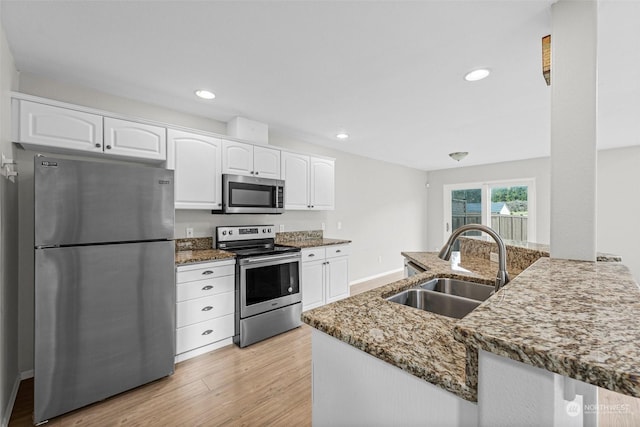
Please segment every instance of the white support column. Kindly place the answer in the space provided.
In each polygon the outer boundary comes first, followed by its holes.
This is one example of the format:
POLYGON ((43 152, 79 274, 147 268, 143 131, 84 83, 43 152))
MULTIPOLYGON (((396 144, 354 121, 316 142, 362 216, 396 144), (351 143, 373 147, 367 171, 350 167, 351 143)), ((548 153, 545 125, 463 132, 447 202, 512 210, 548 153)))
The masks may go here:
POLYGON ((558 427, 597 427, 597 413, 588 411, 589 407, 597 407, 597 387, 556 374, 544 369, 538 368, 481 350, 479 354, 478 403, 478 427, 506 427, 528 425, 534 425, 558 427))
POLYGON ((597 0, 574 1, 570 0, 561 0, 552 5, 551 116, 551 222, 550 251, 552 257, 557 258, 596 261, 596 174, 597 170, 596 135, 597 109, 597 0))

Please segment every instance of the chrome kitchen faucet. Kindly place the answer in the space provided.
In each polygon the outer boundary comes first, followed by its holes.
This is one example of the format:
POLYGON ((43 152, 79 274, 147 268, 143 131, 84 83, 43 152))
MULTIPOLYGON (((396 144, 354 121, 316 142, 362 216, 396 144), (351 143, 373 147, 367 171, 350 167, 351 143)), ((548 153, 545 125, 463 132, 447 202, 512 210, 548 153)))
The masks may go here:
POLYGON ((506 248, 502 239, 495 230, 484 225, 478 224, 468 224, 460 227, 453 231, 448 240, 439 253, 438 257, 444 260, 449 260, 451 256, 452 247, 457 238, 462 234, 468 231, 481 231, 491 236, 495 241, 498 247, 498 271, 495 283, 495 288, 494 293, 510 281, 506 267, 506 248))

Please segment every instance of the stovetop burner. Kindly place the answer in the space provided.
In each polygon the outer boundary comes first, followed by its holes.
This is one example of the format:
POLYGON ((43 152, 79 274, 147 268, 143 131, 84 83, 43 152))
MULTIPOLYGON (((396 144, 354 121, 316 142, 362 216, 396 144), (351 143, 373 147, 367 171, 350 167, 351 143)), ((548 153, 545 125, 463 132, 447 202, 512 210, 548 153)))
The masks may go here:
POLYGON ((276 245, 270 248, 256 248, 236 249, 232 248, 224 249, 234 253, 237 257, 242 258, 265 255, 271 255, 283 253, 294 252, 299 252, 300 248, 276 245))
POLYGON ((216 248, 232 252, 239 258, 244 258, 256 256, 274 255, 284 253, 301 251, 301 248, 279 245, 275 244, 275 229, 274 225, 258 225, 254 226, 234 226, 216 227, 216 236, 217 234, 216 248))

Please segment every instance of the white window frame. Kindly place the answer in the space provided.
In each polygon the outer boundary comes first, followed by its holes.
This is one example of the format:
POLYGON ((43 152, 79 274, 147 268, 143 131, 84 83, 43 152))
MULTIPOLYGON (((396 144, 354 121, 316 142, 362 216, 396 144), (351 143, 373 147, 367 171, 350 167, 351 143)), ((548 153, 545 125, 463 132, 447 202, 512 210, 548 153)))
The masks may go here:
POLYGON ((471 189, 481 189, 481 220, 484 225, 490 226, 491 211, 490 196, 492 188, 523 186, 527 186, 528 191, 527 196, 528 217, 527 226, 527 234, 529 242, 536 242, 536 181, 535 177, 518 179, 487 181, 466 183, 450 184, 443 185, 443 203, 444 209, 443 234, 443 244, 447 241, 451 234, 451 193, 456 190, 471 189))

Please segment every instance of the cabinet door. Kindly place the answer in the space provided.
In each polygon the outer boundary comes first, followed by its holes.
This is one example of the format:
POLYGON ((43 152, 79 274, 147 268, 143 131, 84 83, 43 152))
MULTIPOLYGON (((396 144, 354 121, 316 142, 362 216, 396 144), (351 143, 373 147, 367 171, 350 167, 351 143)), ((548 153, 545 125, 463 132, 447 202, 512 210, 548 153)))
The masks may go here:
POLYGON ((103 131, 102 116, 27 101, 19 100, 19 130, 18 141, 14 142, 72 150, 79 150, 99 153, 103 151, 103 131))
POLYGON ((162 161, 166 160, 166 128, 155 126, 124 120, 104 117, 104 153, 131 158, 138 158, 162 161))
POLYGON ((303 311, 324 305, 324 259, 321 260, 308 262, 303 262, 301 269, 302 270, 301 285, 303 311))
POLYGON ((175 209, 209 209, 218 210, 222 207, 221 180, 221 140, 214 138, 177 130, 169 129, 168 134, 169 145, 173 153, 170 157, 171 163, 175 170, 175 209))
POLYGON ((281 163, 281 159, 280 150, 258 146, 254 146, 254 155, 253 159, 254 163, 254 171, 256 176, 275 179, 280 179, 281 175, 280 173, 281 163))
POLYGON ((316 158, 310 157, 310 172, 310 201, 311 209, 320 210, 335 210, 335 166, 333 160, 316 158))
POLYGON ((325 265, 326 273, 326 287, 327 289, 326 302, 329 303, 349 296, 348 269, 348 257, 344 257, 330 258, 325 265))
POLYGON ((306 210, 310 208, 309 199, 309 172, 310 160, 309 156, 286 152, 282 152, 281 171, 282 177, 285 181, 285 209, 292 210, 306 210))
POLYGON ((253 175, 254 171, 253 166, 253 145, 230 141, 222 141, 222 173, 244 175, 253 175))

